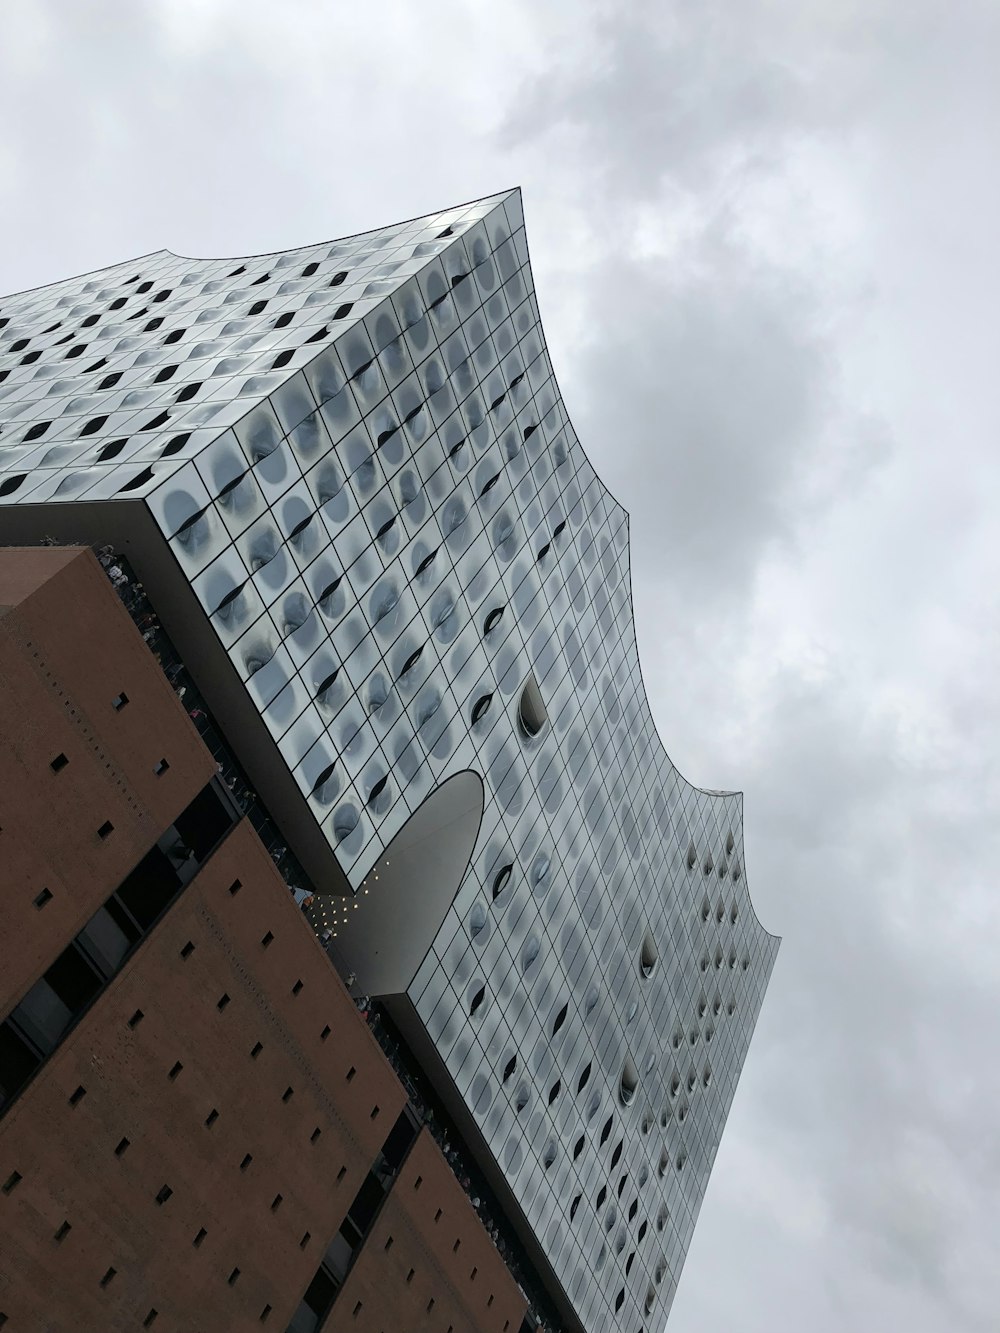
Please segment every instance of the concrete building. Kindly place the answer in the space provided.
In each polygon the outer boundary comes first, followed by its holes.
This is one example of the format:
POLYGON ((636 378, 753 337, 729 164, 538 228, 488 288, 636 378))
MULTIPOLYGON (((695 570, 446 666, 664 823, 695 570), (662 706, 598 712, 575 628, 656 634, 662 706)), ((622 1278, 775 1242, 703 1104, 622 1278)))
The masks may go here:
POLYGON ((374 995, 411 1067, 425 1077, 492 1202, 559 1323, 576 1332, 660 1328, 670 1305, 779 943, 758 924, 745 885, 740 794, 697 790, 672 766, 653 725, 642 683, 631 610, 627 517, 596 476, 571 427, 547 357, 533 287, 518 191, 342 241, 238 261, 181 259, 166 252, 0 302, 0 521, 6 541, 104 544, 168 635, 177 663, 284 849, 286 876, 311 901, 310 920, 355 997, 374 995))

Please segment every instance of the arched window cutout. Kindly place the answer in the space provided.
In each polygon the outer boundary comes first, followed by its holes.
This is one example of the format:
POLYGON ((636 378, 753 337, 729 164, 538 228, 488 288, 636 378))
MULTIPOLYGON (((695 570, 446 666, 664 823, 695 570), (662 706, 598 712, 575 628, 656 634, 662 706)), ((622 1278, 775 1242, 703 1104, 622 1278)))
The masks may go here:
POLYGON ((495 901, 507 886, 510 880, 513 868, 512 864, 506 864, 499 870, 494 878, 492 890, 492 896, 495 901))
POLYGON ((541 693, 534 675, 529 673, 521 692, 518 708, 518 720, 524 736, 531 738, 537 735, 546 724, 548 719, 541 693))
POLYGON ((582 1072, 578 1081, 578 1086, 577 1088, 578 1094, 584 1089, 590 1077, 592 1070, 592 1062, 589 1062, 582 1072))
POLYGON ((512 1076, 516 1069, 517 1065, 517 1060, 516 1056, 511 1056, 506 1065, 503 1072, 503 1082, 506 1083, 512 1076))
POLYGON ((470 1015, 474 1015, 484 1002, 486 991, 485 985, 482 985, 475 993, 472 998, 469 1011, 470 1015))
POLYGON ((641 973, 644 978, 649 978, 655 969, 658 957, 658 952, 651 932, 647 929, 642 942, 640 960, 641 973))
POLYGON ((487 693, 479 698, 474 705, 471 714, 471 721, 472 725, 476 725, 485 714, 489 708, 493 697, 493 693, 487 693))
POLYGON ((553 1037, 560 1030, 566 1019, 568 1011, 568 1004, 564 1004, 554 1020, 552 1031, 553 1037))
POLYGON ((639 1079, 638 1073, 631 1059, 627 1057, 624 1062, 620 1077, 619 1094, 622 1104, 628 1106, 633 1102, 637 1088, 639 1079))

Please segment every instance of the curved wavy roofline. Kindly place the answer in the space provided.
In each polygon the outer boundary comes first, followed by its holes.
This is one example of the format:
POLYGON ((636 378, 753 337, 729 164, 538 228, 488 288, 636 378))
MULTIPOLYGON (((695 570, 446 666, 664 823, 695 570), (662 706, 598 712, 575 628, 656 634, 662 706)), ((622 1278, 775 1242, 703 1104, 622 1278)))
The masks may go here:
POLYGON ((279 256, 324 245, 331 245, 352 240, 395 227, 402 227, 440 213, 450 212, 492 199, 500 202, 513 193, 522 194, 519 185, 508 189, 460 202, 443 209, 436 209, 385 225, 331 238, 324 238, 281 249, 233 255, 209 256, 185 255, 165 247, 145 252, 114 264, 100 266, 30 287, 4 293, 0 300, 12 299, 100 274, 112 272, 163 255, 194 262, 225 263, 279 256))
MULTIPOLYGON (((737 797, 740 808, 740 848, 743 859, 743 875, 746 894, 755 923, 762 933, 770 939, 780 943, 782 937, 770 932, 764 925, 753 902, 746 870, 742 817, 744 791, 723 791, 697 786, 687 778, 673 761, 661 735, 650 704, 643 671, 642 655, 639 649, 638 633, 632 585, 631 550, 631 517, 629 511, 614 494, 601 475, 578 435, 580 446, 604 491, 622 511, 625 517, 627 542, 626 547, 628 558, 628 595, 636 646, 636 658, 643 695, 661 750, 675 772, 691 789, 701 794, 720 797, 737 797)), ((566 399, 559 383, 555 369, 552 365, 552 378, 556 385, 560 400, 566 405, 566 399)), ((531 259, 527 225, 525 225, 525 245, 530 267, 531 259)), ((539 322, 544 332, 544 321, 541 316, 541 303, 535 286, 535 299, 539 307, 539 322)), ((572 423, 572 418, 567 407, 567 417, 572 423)), ((548 352, 548 340, 545 336, 545 347, 548 352)))
MULTIPOLYGON (((164 255, 180 260, 224 264, 280 256, 345 242, 408 225, 439 214, 445 214, 490 200, 498 207, 512 195, 517 195, 523 216, 523 198, 520 186, 515 186, 387 224, 337 237, 310 242, 284 249, 237 255, 207 257, 183 255, 165 248, 148 252, 110 266, 99 267, 5 295, 3 301, 94 276, 112 273, 149 259, 164 255)), ((662 753, 680 779, 693 791, 714 797, 738 799, 742 816, 743 791, 722 791, 698 786, 685 776, 671 758, 652 713, 645 681, 639 643, 632 584, 630 514, 601 476, 581 441, 580 446, 605 494, 620 508, 626 520, 627 588, 642 693, 662 753)), ((761 921, 752 900, 744 863, 744 881, 748 901, 758 928, 770 939, 780 941, 780 937, 769 932, 761 921)), ((552 376, 560 399, 565 407, 566 402, 553 365, 552 376)), ((530 245, 525 225, 525 248, 531 265, 530 245)), ((549 346, 544 330, 544 322, 538 313, 546 351, 549 346)), ((534 292, 536 303, 541 306, 536 286, 534 292)), ((741 818, 741 855, 744 850, 741 818)), ((567 420, 573 421, 567 408, 567 420)))

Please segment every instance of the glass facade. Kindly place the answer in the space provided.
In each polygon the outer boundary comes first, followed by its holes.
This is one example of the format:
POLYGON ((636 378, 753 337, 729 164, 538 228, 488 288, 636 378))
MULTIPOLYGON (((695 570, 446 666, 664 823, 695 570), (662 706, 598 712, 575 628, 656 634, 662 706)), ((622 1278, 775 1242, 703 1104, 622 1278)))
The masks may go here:
POLYGON ((598 479, 575 436, 551 369, 535 299, 518 190, 345 241, 243 260, 191 260, 164 253, 0 301, 0 504, 34 516, 40 538, 57 508, 96 500, 106 506, 108 540, 124 506, 145 505, 209 622, 355 891, 414 812, 447 778, 470 768, 483 778, 486 805, 471 863, 408 995, 586 1330, 663 1326, 779 943, 755 918, 743 875, 741 795, 694 789, 673 767, 654 728, 642 684, 631 607, 627 516, 598 479))

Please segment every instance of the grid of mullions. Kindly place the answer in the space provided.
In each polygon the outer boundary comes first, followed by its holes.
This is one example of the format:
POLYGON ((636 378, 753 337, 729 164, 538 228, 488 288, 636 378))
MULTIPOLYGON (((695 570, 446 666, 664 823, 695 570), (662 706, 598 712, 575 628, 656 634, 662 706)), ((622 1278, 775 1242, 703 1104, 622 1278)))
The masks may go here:
POLYGON ((178 465, 165 461, 164 447, 186 434, 189 438, 172 458, 190 457, 316 354, 318 336, 335 337, 341 310, 348 325, 364 317, 404 276, 419 272, 449 241, 439 235, 457 222, 465 225, 491 210, 486 201, 343 242, 239 261, 190 260, 164 253, 75 280, 8 298, 0 305, 0 408, 6 425, 0 463, 8 478, 25 475, 12 500, 109 498, 152 463, 162 472, 178 465), (170 417, 162 427, 148 428, 165 411, 170 417), (119 452, 102 457, 113 444, 123 445, 119 452))
MULTIPOLYGON (((488 799, 472 866, 411 989, 411 997, 586 1328, 636 1329, 668 1311, 777 946, 754 919, 743 881, 740 798, 695 790, 676 773, 662 749, 645 699, 632 625, 626 516, 597 479, 570 426, 551 372, 536 308, 517 194, 341 243, 226 265, 158 256, 142 277, 171 319, 141 334, 124 333, 90 377, 123 376, 99 394, 38 393, 64 375, 49 335, 36 336, 38 362, 15 363, 0 388, 0 407, 16 424, 0 450, 4 474, 25 474, 6 502, 126 493, 145 499, 354 886, 438 782, 468 766, 483 773, 488 799), (530 740, 517 727, 517 699, 529 671, 539 682, 550 724, 530 740), (639 1077, 633 1104, 623 1106, 617 1089, 626 1056, 639 1077), (643 979, 638 961, 646 933, 656 941, 657 966, 643 979)), ((57 293, 70 322, 137 281, 124 266, 57 293)), ((51 316, 51 293, 27 296, 39 326, 51 316)), ((0 329, 0 351, 19 339, 0 329)))

